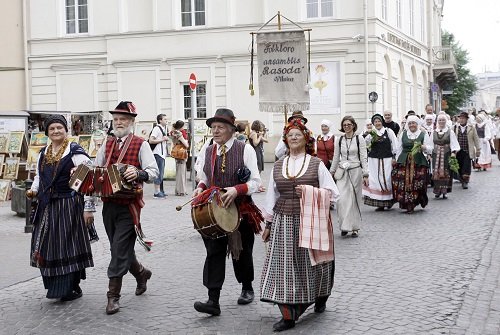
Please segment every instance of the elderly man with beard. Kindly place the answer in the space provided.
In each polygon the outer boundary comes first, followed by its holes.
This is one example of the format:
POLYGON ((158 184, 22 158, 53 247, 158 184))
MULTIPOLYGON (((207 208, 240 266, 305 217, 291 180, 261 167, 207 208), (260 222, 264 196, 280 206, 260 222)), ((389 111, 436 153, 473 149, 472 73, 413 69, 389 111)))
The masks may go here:
MULTIPOLYGON (((106 309, 106 314, 113 314, 119 311, 119 302, 123 276, 129 271, 135 277, 137 282, 136 295, 141 295, 147 290, 146 283, 152 277, 152 272, 139 263, 134 252, 135 238, 144 239, 140 227, 140 210, 144 205, 142 192, 136 192, 134 197, 125 197, 118 192, 111 197, 103 197, 103 219, 106 232, 110 243, 111 257, 107 273, 109 278, 108 303, 106 309)), ((113 125, 114 137, 108 137, 106 144, 99 149, 95 162, 97 166, 104 166, 121 163, 126 165, 126 170, 120 172, 122 178, 129 182, 135 184, 140 190, 143 182, 153 182, 158 176, 158 168, 153 154, 148 143, 141 138, 133 134, 133 125, 137 114, 134 104, 129 101, 122 101, 111 113, 113 117, 113 125)))

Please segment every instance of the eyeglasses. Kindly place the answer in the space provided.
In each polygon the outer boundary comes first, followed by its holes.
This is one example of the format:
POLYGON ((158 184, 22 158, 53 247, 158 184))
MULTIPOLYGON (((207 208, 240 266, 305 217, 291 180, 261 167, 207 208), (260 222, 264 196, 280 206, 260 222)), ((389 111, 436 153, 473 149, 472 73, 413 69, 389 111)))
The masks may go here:
POLYGON ((351 127, 354 125, 350 123, 348 124, 344 124, 341 126, 346 127, 351 127))

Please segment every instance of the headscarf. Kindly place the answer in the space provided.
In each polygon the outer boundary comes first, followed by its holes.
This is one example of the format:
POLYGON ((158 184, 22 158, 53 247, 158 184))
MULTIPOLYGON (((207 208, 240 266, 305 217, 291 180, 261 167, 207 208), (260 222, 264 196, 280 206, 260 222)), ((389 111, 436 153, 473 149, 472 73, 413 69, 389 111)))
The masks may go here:
POLYGON ((383 116, 377 113, 378 114, 374 114, 371 118, 371 124, 373 124, 373 128, 377 134, 377 135, 381 136, 383 135, 385 131, 385 127, 383 126, 384 122, 384 120, 383 116), (382 122, 382 127, 379 129, 376 128, 374 124, 374 122, 377 118, 378 119, 382 122))
MULTIPOLYGON (((365 127, 364 128, 363 133, 366 133, 370 131, 370 129, 368 129, 368 125, 372 125, 371 119, 366 119, 365 123, 365 127)), ((372 128, 373 130, 373 125, 372 128)))
POLYGON ((56 123, 62 124, 67 132, 68 132, 68 127, 66 118, 62 115, 56 114, 52 114, 45 119, 44 123, 45 135, 48 136, 48 129, 51 124, 56 123))
POLYGON ((314 139, 310 130, 303 124, 302 120, 298 119, 293 119, 284 127, 283 136, 283 140, 287 148, 289 148, 287 141, 287 135, 291 129, 297 129, 301 131, 305 138, 306 143, 305 145, 306 153, 310 155, 316 155, 315 150, 314 139))
POLYGON ((436 130, 439 132, 447 132, 449 127, 448 125, 448 121, 449 121, 447 116, 445 115, 447 114, 439 114, 437 118, 437 123, 436 130), (439 128, 439 119, 443 119, 443 117, 446 121, 446 123, 444 127, 445 128, 439 128))
POLYGON ((326 126, 330 129, 329 130, 327 134, 323 134, 322 132, 321 137, 324 139, 322 140, 327 140, 333 136, 332 126, 332 122, 330 120, 324 119, 321 122, 321 126, 325 125, 326 126))
POLYGON ((407 130, 407 134, 408 138, 413 139, 417 138, 420 135, 421 131, 418 126, 419 122, 419 118, 418 117, 414 115, 411 115, 407 117, 407 121, 405 127, 406 132, 407 130), (412 132, 409 128, 409 124, 410 122, 414 122, 417 123, 417 130, 414 132, 412 132))

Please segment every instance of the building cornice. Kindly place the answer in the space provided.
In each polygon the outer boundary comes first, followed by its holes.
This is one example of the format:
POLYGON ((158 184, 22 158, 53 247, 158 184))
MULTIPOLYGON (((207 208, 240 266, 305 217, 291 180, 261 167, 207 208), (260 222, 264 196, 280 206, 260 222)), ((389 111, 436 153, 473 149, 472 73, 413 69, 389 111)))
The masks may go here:
POLYGON ((55 71, 65 71, 86 70, 97 70, 102 64, 98 62, 94 62, 96 63, 82 63, 62 64, 57 64, 50 66, 51 70, 55 71))
POLYGON ((145 59, 143 60, 117 60, 112 62, 111 65, 112 65, 116 68, 133 67, 145 67, 160 66, 162 62, 162 59, 145 59))

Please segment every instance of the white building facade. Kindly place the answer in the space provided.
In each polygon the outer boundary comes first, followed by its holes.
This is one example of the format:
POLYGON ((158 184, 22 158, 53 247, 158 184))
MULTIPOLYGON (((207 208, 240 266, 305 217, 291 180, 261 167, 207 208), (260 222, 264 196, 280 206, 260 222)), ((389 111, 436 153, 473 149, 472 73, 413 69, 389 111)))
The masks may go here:
MULTIPOLYGON (((328 118, 338 126, 343 115, 352 115, 362 123, 376 111, 391 110, 398 121, 411 109, 422 115, 425 105, 431 101, 430 84, 434 79, 432 60, 434 50, 441 45, 440 27, 442 0, 272 0, 235 1, 231 0, 26 0, 28 13, 28 45, 30 110, 105 111, 113 109, 120 100, 131 100, 137 105, 140 121, 154 121, 158 113, 164 113, 173 121, 186 118, 190 112, 188 81, 190 73, 195 73, 198 81, 198 121, 211 116, 219 106, 231 108, 240 120, 261 120, 267 125, 276 141, 283 126, 283 115, 263 113, 258 110, 258 84, 252 97, 249 92, 250 54, 251 34, 278 12, 305 28, 311 28, 311 74, 317 65, 325 65, 330 72, 329 85, 324 92, 334 98, 305 112, 312 130, 318 134, 321 119, 328 118), (368 102, 368 92, 377 92, 379 98, 374 105, 368 102)), ((294 27, 283 20, 285 30, 294 27)))

